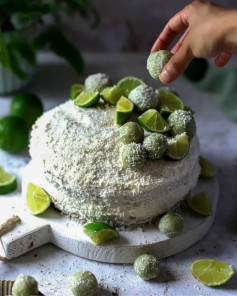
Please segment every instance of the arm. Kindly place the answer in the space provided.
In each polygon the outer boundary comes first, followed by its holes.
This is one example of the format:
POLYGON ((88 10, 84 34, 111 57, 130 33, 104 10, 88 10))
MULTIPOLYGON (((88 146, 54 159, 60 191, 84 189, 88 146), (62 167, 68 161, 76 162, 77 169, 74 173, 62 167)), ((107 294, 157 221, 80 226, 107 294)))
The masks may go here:
POLYGON ((172 49, 173 56, 164 68, 160 78, 165 83, 170 83, 179 77, 184 71, 191 60, 195 57, 209 58, 210 57, 216 57, 215 62, 216 66, 222 67, 228 62, 232 54, 237 54, 237 10, 231 10, 219 5, 209 2, 195 1, 187 6, 173 17, 169 21, 155 42, 151 50, 153 52, 163 49, 167 49, 170 44, 177 35, 184 31, 185 31, 179 40, 172 49))

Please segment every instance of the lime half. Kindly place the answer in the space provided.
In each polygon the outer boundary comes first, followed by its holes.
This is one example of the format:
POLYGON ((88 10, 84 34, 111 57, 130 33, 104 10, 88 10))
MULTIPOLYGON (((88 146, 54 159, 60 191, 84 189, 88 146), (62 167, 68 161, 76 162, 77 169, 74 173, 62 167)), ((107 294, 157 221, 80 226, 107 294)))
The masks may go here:
POLYGON ((170 129, 166 122, 156 109, 149 109, 140 116, 138 117, 138 121, 140 124, 142 126, 147 130, 151 132, 159 132, 161 133, 166 132, 170 129))
POLYGON ((195 278, 199 281, 208 286, 217 286, 221 285, 225 283, 233 276, 234 272, 232 266, 224 262, 215 260, 207 259, 201 259, 194 262, 190 265, 190 269, 195 278))
POLYGON ((189 139, 185 132, 181 134, 171 139, 168 139, 168 148, 165 154, 167 158, 171 159, 172 160, 180 160, 184 158, 187 154, 189 150, 189 139))
POLYGON ((135 88, 140 85, 145 84, 144 81, 136 77, 131 76, 127 76, 118 81, 117 85, 121 88, 126 96, 135 88))
POLYGON ((167 90, 163 88, 164 89, 157 89, 156 92, 158 96, 158 109, 162 115, 168 117, 173 111, 178 110, 182 110, 184 109, 184 105, 183 103, 178 96, 177 96, 170 91, 167 91, 167 90))
POLYGON ((47 193, 41 188, 29 182, 26 196, 26 200, 27 206, 30 210, 31 214, 36 215, 40 214, 46 211, 46 209, 50 206, 51 202, 51 200, 47 193))
POLYGON ((199 156, 199 163, 201 167, 201 171, 200 176, 202 177, 209 178, 213 177, 217 175, 217 173, 215 169, 210 162, 209 162, 204 158, 201 156, 199 156))
POLYGON ((71 86, 70 93, 70 98, 73 100, 75 100, 84 89, 84 85, 80 84, 74 84, 71 86))
POLYGON ((120 98, 124 93, 122 89, 118 86, 114 85, 116 86, 108 87, 107 87, 102 91, 101 95, 104 100, 108 103, 112 104, 116 104, 120 98))
POLYGON ((102 222, 94 222, 92 223, 86 224, 83 229, 85 234, 91 239, 94 245, 97 245, 111 241, 116 240, 119 238, 119 234, 118 233, 114 228, 109 225, 102 222))
POLYGON ((206 191, 204 191, 187 200, 187 203, 190 208, 197 213, 206 216, 211 216, 212 214, 212 210, 211 205, 208 194, 206 191))
POLYGON ((0 195, 3 195, 15 191, 17 187, 17 182, 16 177, 8 173, 2 168, 0 166, 0 195))
POLYGON ((75 99, 74 103, 76 106, 83 107, 90 107, 98 103, 98 102, 100 98, 100 93, 98 92, 81 92, 79 96, 75 99))
POLYGON ((117 103, 116 108, 116 123, 118 124, 122 124, 127 121, 130 117, 133 111, 134 107, 133 103, 129 100, 126 97, 122 96, 117 103))

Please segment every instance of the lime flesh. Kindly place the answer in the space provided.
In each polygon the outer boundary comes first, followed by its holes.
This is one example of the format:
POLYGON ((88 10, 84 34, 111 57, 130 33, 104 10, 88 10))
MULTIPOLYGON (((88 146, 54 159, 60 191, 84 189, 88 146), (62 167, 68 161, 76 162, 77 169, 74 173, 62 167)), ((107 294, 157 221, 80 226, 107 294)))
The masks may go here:
POLYGON ((45 212, 48 207, 50 206, 51 202, 51 200, 47 193, 41 188, 29 182, 26 197, 26 202, 31 214, 36 215, 40 214, 45 212))
POLYGON ((215 169, 210 162, 209 162, 204 158, 201 156, 199 158, 199 163, 201 167, 201 171, 200 176, 205 178, 209 178, 213 177, 217 175, 217 173, 215 169))
POLYGON ((171 92, 164 89, 158 89, 157 91, 159 100, 158 101, 158 109, 162 115, 168 116, 170 114, 174 111, 177 110, 182 110, 184 109, 184 105, 180 98, 171 92))
POLYGON ((2 168, 0 166, 0 195, 6 194, 15 191, 17 187, 17 182, 16 177, 8 173, 2 168))
POLYGON ((170 129, 169 128, 166 122, 162 117, 157 110, 153 109, 150 109, 145 112, 140 116, 138 117, 138 121, 140 124, 142 126, 147 130, 151 132, 159 132, 161 133, 166 132, 170 129))
POLYGON ((185 132, 182 134, 178 135, 174 138, 168 140, 168 148, 165 155, 166 155, 166 157, 172 160, 180 160, 184 158, 187 154, 189 150, 189 139, 185 132))
POLYGON ((129 100, 126 97, 122 96, 117 103, 116 108, 116 123, 118 124, 122 124, 127 121, 130 117, 133 111, 134 107, 133 103, 129 100))
POLYGON ((126 96, 135 88, 140 85, 145 84, 144 81, 136 77, 131 76, 127 76, 118 81, 117 85, 121 88, 126 96))
POLYGON ((70 96, 72 100, 75 100, 80 94, 84 89, 84 85, 80 84, 73 84, 71 87, 70 92, 70 96))
POLYGON ((79 96, 75 99, 74 103, 76 106, 83 107, 90 107, 98 103, 98 102, 100 98, 100 93, 98 92, 81 92, 79 96))
POLYGON ((208 195, 208 193, 204 191, 187 200, 187 203, 190 208, 197 213, 206 216, 211 216, 212 214, 211 204, 208 195))
POLYGON ((208 286, 217 286, 221 285, 225 283, 233 276, 234 272, 232 266, 224 262, 215 260, 207 259, 201 259, 196 261, 191 264, 190 269, 195 278, 199 281, 208 286))
POLYGON ((116 240, 119 238, 119 234, 118 233, 114 228, 109 225, 102 222, 94 222, 92 223, 86 224, 83 229, 85 234, 91 239, 94 245, 97 245, 115 240, 116 240))
POLYGON ((118 86, 113 86, 111 87, 106 87, 101 93, 102 98, 108 103, 112 104, 116 104, 121 97, 124 93, 122 89, 118 86))

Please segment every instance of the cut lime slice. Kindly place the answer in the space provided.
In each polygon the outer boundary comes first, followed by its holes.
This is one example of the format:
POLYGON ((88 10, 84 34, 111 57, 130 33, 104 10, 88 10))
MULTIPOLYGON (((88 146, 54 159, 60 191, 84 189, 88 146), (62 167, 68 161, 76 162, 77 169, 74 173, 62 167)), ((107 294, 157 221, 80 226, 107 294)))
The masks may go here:
POLYGON ((71 87, 70 92, 70 96, 72 100, 75 100, 84 89, 84 85, 80 84, 73 84, 71 87))
POLYGON ((135 88, 140 85, 145 84, 144 81, 136 77, 131 76, 127 76, 118 81, 117 85, 123 90, 125 96, 129 96, 127 95, 135 88))
POLYGON ((199 163, 201 167, 201 171, 200 176, 202 177, 209 178, 213 177, 217 175, 217 173, 215 169, 212 165, 212 164, 207 161, 206 159, 201 156, 199 156, 199 163))
POLYGON ((116 240, 119 238, 119 234, 118 233, 114 228, 109 225, 102 222, 95 222, 87 224, 86 224, 83 229, 85 234, 90 237, 90 238, 94 244, 94 245, 98 245, 103 243, 111 241, 116 240))
POLYGON ((102 92, 101 95, 104 100, 108 103, 112 104, 116 104, 122 95, 124 94, 123 90, 119 87, 115 85, 115 86, 110 87, 106 87, 102 92))
POLYGON ((171 159, 172 160, 182 160, 187 154, 189 150, 189 140, 187 135, 185 134, 187 133, 183 133, 171 139, 168 139, 168 148, 165 154, 167 158, 171 159))
POLYGON ((178 110, 182 110, 184 109, 184 105, 183 103, 178 96, 177 96, 170 91, 167 91, 167 90, 163 88, 164 89, 157 89, 156 92, 158 95, 158 109, 162 115, 168 117, 173 111, 178 110))
POLYGON ((130 117, 133 111, 134 107, 133 103, 129 100, 126 97, 122 96, 117 103, 116 108, 116 123, 118 124, 122 124, 127 121, 130 117))
POLYGON ((221 285, 225 283, 233 276, 234 272, 232 266, 224 262, 215 260, 207 259, 201 259, 194 262, 190 265, 190 270, 195 278, 202 283, 208 286, 217 286, 221 285))
POLYGON ((29 182, 26 196, 26 200, 27 206, 30 210, 31 214, 36 215, 40 214, 46 211, 46 209, 50 206, 51 202, 51 200, 47 193, 41 188, 29 182))
POLYGON ((195 212, 202 215, 206 216, 210 216, 212 215, 212 211, 211 204, 209 198, 208 193, 204 191, 187 200, 187 203, 190 208, 195 212))
POLYGON ((170 128, 169 127, 166 122, 162 117, 157 110, 153 109, 150 109, 145 112, 140 116, 138 117, 138 121, 140 124, 142 126, 147 130, 151 132, 159 132, 161 133, 169 131, 170 128))
POLYGON ((90 107, 98 103, 98 102, 100 98, 100 93, 98 92, 81 92, 81 94, 75 99, 74 103, 76 106, 83 107, 90 107))
POLYGON ((2 168, 0 166, 0 195, 3 195, 15 191, 17 187, 17 182, 16 177, 8 173, 2 168))

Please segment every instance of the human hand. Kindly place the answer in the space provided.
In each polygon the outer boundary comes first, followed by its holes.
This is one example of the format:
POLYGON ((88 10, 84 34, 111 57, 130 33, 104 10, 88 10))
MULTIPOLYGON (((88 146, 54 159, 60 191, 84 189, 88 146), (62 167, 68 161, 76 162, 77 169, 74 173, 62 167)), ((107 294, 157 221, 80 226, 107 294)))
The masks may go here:
MULTIPOLYGON (((228 30, 232 32, 232 27, 228 26, 232 20, 233 15, 237 18, 237 12, 234 10, 232 11, 222 6, 209 2, 195 1, 172 17, 165 27, 152 47, 151 52, 155 52, 161 49, 167 49, 170 44, 177 35, 186 29, 186 30, 171 51, 174 54, 163 70, 160 76, 161 81, 165 83, 170 83, 179 77, 184 71, 191 60, 195 57, 209 58, 210 57, 216 57, 215 64, 220 67, 225 65, 231 57, 232 53, 236 53, 237 43, 234 47, 231 41, 237 41, 237 40, 229 40, 226 33, 228 30)), ((235 20, 235 26, 237 31, 237 24, 235 20)))

